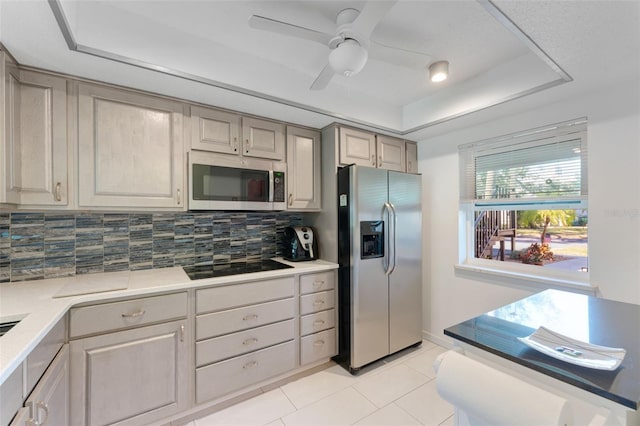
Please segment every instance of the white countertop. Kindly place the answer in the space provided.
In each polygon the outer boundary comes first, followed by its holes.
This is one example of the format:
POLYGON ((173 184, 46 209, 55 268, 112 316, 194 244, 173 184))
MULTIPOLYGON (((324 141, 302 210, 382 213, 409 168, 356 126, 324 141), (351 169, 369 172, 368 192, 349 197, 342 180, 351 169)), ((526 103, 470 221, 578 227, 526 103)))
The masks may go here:
POLYGON ((2 384, 70 308, 81 303, 96 302, 196 288, 222 285, 337 269, 337 264, 321 260, 306 262, 289 262, 279 258, 274 258, 295 268, 228 276, 191 281, 181 267, 134 271, 88 274, 62 278, 0 284, 0 322, 22 320, 0 339, 0 384, 2 384), (92 293, 60 297, 60 295, 82 293, 84 289, 91 289, 92 293))

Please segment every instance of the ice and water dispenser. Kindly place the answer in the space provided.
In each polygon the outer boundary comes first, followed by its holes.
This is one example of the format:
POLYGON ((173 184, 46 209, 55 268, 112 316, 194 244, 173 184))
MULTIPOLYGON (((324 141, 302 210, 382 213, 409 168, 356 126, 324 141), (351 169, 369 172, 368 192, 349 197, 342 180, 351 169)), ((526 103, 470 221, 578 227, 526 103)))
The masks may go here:
POLYGON ((361 259, 377 258, 384 257, 384 221, 361 221, 360 224, 361 246, 361 259))

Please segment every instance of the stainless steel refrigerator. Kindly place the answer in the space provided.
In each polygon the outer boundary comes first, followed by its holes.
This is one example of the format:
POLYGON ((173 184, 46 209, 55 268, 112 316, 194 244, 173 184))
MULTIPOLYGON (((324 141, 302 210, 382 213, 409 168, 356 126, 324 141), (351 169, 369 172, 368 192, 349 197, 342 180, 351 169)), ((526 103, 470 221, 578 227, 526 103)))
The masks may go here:
POLYGON ((338 198, 339 312, 339 353, 334 359, 354 374, 363 366, 408 347, 422 343, 422 311, 421 176, 352 165, 338 170, 338 198))

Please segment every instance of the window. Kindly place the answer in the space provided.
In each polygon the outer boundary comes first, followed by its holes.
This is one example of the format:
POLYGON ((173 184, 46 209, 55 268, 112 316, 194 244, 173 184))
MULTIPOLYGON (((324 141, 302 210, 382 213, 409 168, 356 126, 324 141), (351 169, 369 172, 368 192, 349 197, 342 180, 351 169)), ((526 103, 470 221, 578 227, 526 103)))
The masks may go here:
POLYGON ((461 249, 461 260, 465 263, 538 275, 584 275, 588 271, 587 252, 588 207, 586 118, 583 118, 460 146, 460 203, 462 223, 461 234, 463 242, 461 249))

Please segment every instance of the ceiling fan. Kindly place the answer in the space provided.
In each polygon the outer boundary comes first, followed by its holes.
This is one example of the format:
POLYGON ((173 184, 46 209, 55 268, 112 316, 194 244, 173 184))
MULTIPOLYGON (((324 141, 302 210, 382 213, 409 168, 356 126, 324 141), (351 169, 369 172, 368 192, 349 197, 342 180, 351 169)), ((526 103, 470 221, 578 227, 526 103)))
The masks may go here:
POLYGON ((269 31, 285 35, 310 40, 328 46, 330 50, 327 64, 320 73, 311 86, 311 90, 320 90, 325 88, 336 73, 348 76, 354 75, 362 70, 368 58, 371 34, 376 26, 384 17, 397 1, 368 1, 360 11, 350 8, 345 9, 339 12, 336 19, 336 29, 334 35, 312 29, 258 15, 252 15, 249 19, 249 24, 251 28, 269 31))

